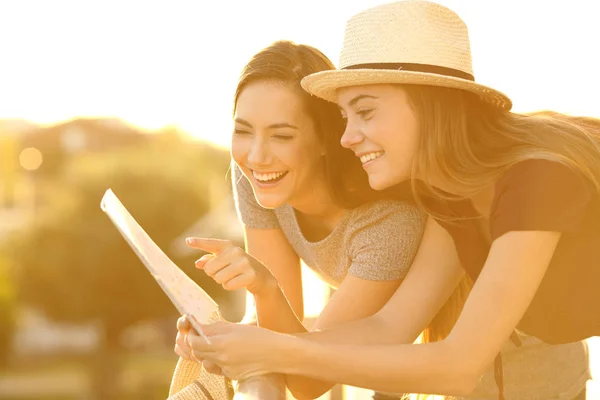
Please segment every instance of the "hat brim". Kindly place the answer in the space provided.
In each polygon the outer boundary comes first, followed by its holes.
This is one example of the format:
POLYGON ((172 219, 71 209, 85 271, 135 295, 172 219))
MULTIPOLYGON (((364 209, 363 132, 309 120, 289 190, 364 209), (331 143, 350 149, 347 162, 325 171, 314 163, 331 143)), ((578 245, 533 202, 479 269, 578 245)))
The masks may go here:
POLYGON ((359 70, 337 70, 323 71, 309 75, 302 79, 301 86, 311 94, 331 102, 337 102, 337 89, 345 87, 374 84, 412 84, 437 86, 460 89, 475 93, 483 100, 493 105, 506 110, 510 110, 513 102, 503 93, 489 87, 464 79, 430 73, 407 71, 371 69, 361 69, 359 70))

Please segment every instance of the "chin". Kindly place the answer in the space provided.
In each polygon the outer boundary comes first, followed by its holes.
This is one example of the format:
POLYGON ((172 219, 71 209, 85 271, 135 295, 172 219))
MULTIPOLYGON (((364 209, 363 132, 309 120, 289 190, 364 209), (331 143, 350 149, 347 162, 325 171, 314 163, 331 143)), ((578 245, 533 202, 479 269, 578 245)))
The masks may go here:
POLYGON ((388 183, 386 179, 381 179, 385 177, 374 175, 369 175, 368 180, 369 180, 369 184, 371 188, 378 191, 383 190, 388 188, 393 185, 389 183, 388 183))
POLYGON ((404 176, 400 177, 390 176, 382 176, 379 174, 374 176, 369 175, 369 184, 371 188, 377 191, 381 191, 397 185, 410 179, 409 175, 405 177, 404 176))
POLYGON ((274 197, 275 196, 255 196, 257 202, 260 206, 264 208, 271 209, 277 208, 285 204, 285 202, 283 199, 274 197))

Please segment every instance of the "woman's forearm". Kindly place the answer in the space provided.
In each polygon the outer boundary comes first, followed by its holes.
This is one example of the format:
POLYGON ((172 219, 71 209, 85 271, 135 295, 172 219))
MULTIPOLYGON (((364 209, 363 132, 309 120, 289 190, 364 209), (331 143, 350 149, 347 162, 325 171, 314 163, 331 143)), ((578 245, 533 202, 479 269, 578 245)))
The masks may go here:
POLYGON ((280 352, 274 369, 282 373, 299 375, 392 393, 421 393, 455 395, 466 395, 472 391, 477 381, 478 377, 464 360, 468 359, 456 347, 445 341, 440 342, 414 345, 359 345, 319 343, 301 338, 293 338, 280 352))
MULTIPOLYGON (((256 308, 256 317, 259 326, 275 331, 287 333, 307 333, 306 329, 299 320, 278 285, 273 285, 254 297, 256 308)), ((332 388, 334 384, 320 380, 296 375, 284 375, 286 385, 295 398, 300 400, 317 398, 332 388)))
MULTIPOLYGON (((256 308, 256 316, 259 326, 279 332, 300 334, 308 332, 299 320, 279 287, 275 285, 254 296, 256 308)), ((284 375, 285 383, 288 388, 295 398, 301 400, 317 398, 332 388, 334 384, 332 383, 296 375, 284 375)))
MULTIPOLYGON (((384 344, 391 343, 411 343, 419 336, 419 329, 407 330, 408 324, 401 327, 391 326, 379 314, 358 320, 349 322, 328 329, 308 332, 303 326, 293 325, 299 323, 282 293, 280 289, 276 291, 264 292, 263 296, 255 296, 258 318, 260 326, 272 330, 294 334, 310 341, 325 343, 361 344, 372 343, 384 344), (271 315, 275 318, 267 318, 271 315)), ((337 381, 324 380, 317 377, 310 377, 293 374, 285 374, 286 385, 296 399, 316 399, 333 387, 337 381)))
POLYGON ((408 321, 404 325, 390 324, 382 315, 377 314, 357 320, 348 322, 329 328, 317 331, 295 334, 300 337, 309 341, 320 343, 330 343, 354 345, 373 344, 413 343, 418 337, 422 330, 418 328, 410 328, 418 324, 413 324, 408 321))
MULTIPOLYGON (((419 334, 418 330, 407 330, 405 325, 401 327, 394 327, 386 323, 385 319, 376 314, 372 316, 358 320, 345 323, 333 328, 297 334, 296 336, 312 342, 326 344, 331 343, 351 345, 362 345, 370 343, 384 344, 401 343, 413 343, 419 334)), ((336 381, 323 380, 312 377, 290 374, 286 374, 286 380, 287 386, 294 396, 299 399, 316 399, 332 388, 336 381)))
MULTIPOLYGON (((383 344, 402 343, 412 343, 418 336, 419 332, 405 330, 406 326, 400 327, 404 330, 402 331, 393 326, 386 324, 385 319, 376 314, 372 316, 358 320, 345 323, 336 327, 328 329, 297 334, 296 336, 312 342, 325 344, 332 343, 351 345, 361 345, 371 343, 383 344)), ((287 386, 294 396, 299 399, 314 399, 319 397, 332 388, 336 381, 331 381, 322 380, 300 375, 286 374, 286 380, 287 386)))
POLYGON ((256 310, 256 316, 259 326, 271 330, 284 333, 298 333, 307 331, 300 320, 299 320, 278 284, 273 280, 261 292, 254 295, 256 310))
MULTIPOLYGON (((312 342, 326 344, 333 343, 338 344, 355 345, 374 344, 413 343, 422 331, 420 327, 426 324, 426 319, 415 321, 407 320, 401 325, 390 323, 390 319, 378 314, 357 320, 347 322, 323 330, 295 333, 296 336, 312 342)), ((333 387, 339 381, 298 375, 294 374, 285 374, 286 384, 296 399, 316 399, 333 387)))

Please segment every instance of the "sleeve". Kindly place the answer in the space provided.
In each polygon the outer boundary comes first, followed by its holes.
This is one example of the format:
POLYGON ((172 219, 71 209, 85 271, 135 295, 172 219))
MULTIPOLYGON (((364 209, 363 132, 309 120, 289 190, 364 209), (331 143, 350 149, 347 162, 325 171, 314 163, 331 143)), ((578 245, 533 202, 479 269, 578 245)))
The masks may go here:
POLYGON ((409 202, 391 201, 381 201, 373 204, 366 208, 361 207, 359 216, 350 229, 349 244, 351 263, 348 273, 359 278, 367 280, 392 280, 401 279, 405 277, 415 257, 424 231, 426 216, 415 204, 409 202))
POLYGON ((279 228, 279 223, 274 211, 263 207, 259 205, 255 198, 253 190, 250 183, 236 164, 232 162, 231 171, 232 169, 232 182, 234 199, 238 218, 246 227, 260 229, 270 229, 279 228))
POLYGON ((592 196, 590 184, 578 173, 569 167, 560 163, 544 160, 528 160, 518 164, 511 169, 498 181, 491 211, 490 226, 492 241, 510 231, 556 231, 564 233, 572 233, 578 230, 582 222, 592 196))

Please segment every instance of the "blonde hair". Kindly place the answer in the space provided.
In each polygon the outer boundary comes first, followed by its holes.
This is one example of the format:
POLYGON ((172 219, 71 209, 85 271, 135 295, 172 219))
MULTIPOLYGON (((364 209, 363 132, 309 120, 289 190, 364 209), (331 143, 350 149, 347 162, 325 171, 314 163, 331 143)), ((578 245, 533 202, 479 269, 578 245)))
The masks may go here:
MULTIPOLYGON (((559 162, 573 169, 585 177, 596 191, 600 192, 600 120, 588 117, 576 117, 549 111, 521 114, 500 110, 483 102, 474 94, 461 90, 429 86, 407 85, 402 87, 407 93, 420 125, 420 145, 413 164, 411 184, 416 202, 432 214, 423 203, 423 196, 430 196, 442 200, 455 200, 468 198, 495 181, 505 172, 519 162, 531 159, 544 159, 559 162)), ((453 294, 421 336, 422 343, 444 340, 449 334, 457 320, 473 285, 473 281, 466 274, 453 294)), ((431 396, 420 394, 412 397, 423 400, 431 396)), ((452 219, 448 216, 433 215, 437 218, 452 219)))
POLYGON ((420 148, 413 163, 412 184, 417 199, 422 194, 428 194, 443 199, 468 198, 493 182, 515 164, 528 159, 544 159, 559 162, 578 172, 590 182, 596 190, 600 192, 600 170, 598 166, 600 154, 600 120, 588 117, 576 117, 549 111, 544 111, 527 114, 519 114, 499 109, 482 101, 474 94, 456 89, 406 84, 403 88, 407 93, 420 124, 420 148), (450 196, 441 191, 440 187, 451 192, 450 196), (417 181, 416 177, 424 177, 427 179, 417 181))

